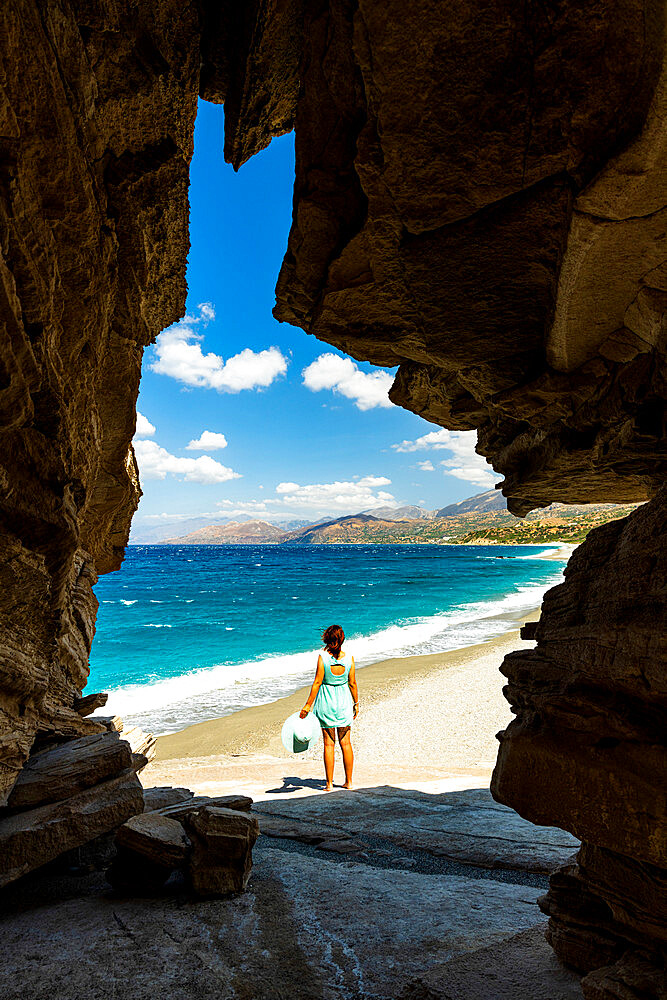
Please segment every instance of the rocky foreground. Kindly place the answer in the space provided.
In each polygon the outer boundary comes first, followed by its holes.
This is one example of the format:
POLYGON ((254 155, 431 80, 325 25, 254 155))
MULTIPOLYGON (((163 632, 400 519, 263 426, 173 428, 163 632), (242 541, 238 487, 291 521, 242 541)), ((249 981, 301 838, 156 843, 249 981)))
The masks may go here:
POLYGON ((256 1000, 287 996, 302 1000, 516 1000, 574 1000, 582 997, 578 976, 559 965, 544 940, 545 920, 537 903, 547 886, 547 874, 572 856, 577 841, 561 830, 537 829, 491 799, 488 789, 467 787, 463 778, 424 782, 420 791, 384 786, 322 796, 307 785, 290 787, 250 806, 239 798, 232 810, 177 788, 145 789, 146 807, 158 806, 122 826, 116 837, 119 858, 132 850, 149 870, 159 841, 174 873, 162 888, 140 882, 142 865, 135 865, 135 884, 111 888, 91 855, 77 867, 31 876, 0 894, 0 928, 4 945, 0 966, 6 1000, 36 1000, 48 994, 74 1000, 110 1000, 129 988, 133 998, 256 1000), (181 864, 184 850, 200 850, 181 839, 185 828, 190 841, 226 812, 261 830, 246 891, 221 899, 202 899, 181 864))

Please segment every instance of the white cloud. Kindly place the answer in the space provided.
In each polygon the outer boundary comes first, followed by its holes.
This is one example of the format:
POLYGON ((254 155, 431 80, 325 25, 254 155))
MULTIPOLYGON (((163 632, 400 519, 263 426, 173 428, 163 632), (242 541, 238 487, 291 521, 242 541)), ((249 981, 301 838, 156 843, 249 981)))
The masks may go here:
POLYGON ((444 428, 437 431, 433 431, 421 436, 414 441, 406 440, 398 444, 391 445, 393 449, 399 452, 412 452, 420 450, 433 449, 449 449, 452 436, 463 433, 475 433, 473 432, 451 432, 444 428))
POLYGON ((365 410, 377 407, 389 408, 393 405, 388 398, 388 392, 393 382, 393 374, 383 370, 368 373, 362 372, 352 360, 332 353, 327 353, 320 356, 302 371, 303 384, 313 392, 329 389, 353 400, 358 409, 365 410))
POLYGON ((136 440, 134 446, 141 477, 147 479, 165 479, 168 474, 183 477, 186 481, 204 483, 221 483, 232 479, 241 478, 239 474, 206 455, 195 458, 183 458, 173 455, 154 441, 144 440, 136 440))
POLYGON ((227 447, 228 442, 224 434, 206 430, 201 433, 199 439, 191 440, 185 449, 198 451, 209 450, 219 450, 227 447))
POLYGON ((198 316, 186 315, 183 319, 160 334, 155 345, 155 356, 150 366, 152 371, 169 376, 188 386, 212 388, 222 392, 236 393, 248 389, 259 389, 267 387, 279 376, 285 374, 287 367, 287 360, 276 346, 256 353, 248 348, 226 360, 212 352, 204 354, 200 345, 204 335, 196 331, 198 326, 205 326, 215 318, 215 311, 211 303, 201 303, 198 316))
POLYGON ((293 482, 285 482, 277 484, 276 491, 286 506, 295 508, 336 513, 347 512, 353 513, 395 502, 394 495, 377 487, 390 485, 391 481, 385 477, 366 476, 355 480, 337 481, 332 483, 300 485, 293 482))
MULTIPOLYGON (((476 486, 491 487, 502 477, 497 476, 484 458, 475 452, 476 431, 451 431, 444 429, 430 432, 412 441, 408 440, 392 445, 393 449, 399 452, 414 452, 420 450, 448 450, 452 456, 440 462, 445 473, 466 481, 476 486)), ((420 468, 425 468, 426 463, 419 463, 420 468)))
POLYGON ((144 415, 137 411, 135 438, 152 436, 155 432, 156 428, 144 415))
POLYGON ((417 467, 422 471, 430 472, 435 470, 433 463, 429 460, 424 460, 426 461, 421 461, 417 463, 417 467))

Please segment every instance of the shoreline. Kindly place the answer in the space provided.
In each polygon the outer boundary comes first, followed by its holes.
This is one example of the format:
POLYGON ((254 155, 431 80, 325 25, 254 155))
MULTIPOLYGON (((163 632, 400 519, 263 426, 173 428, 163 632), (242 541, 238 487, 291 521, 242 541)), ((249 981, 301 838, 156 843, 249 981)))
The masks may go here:
MULTIPOLYGON (((311 686, 307 685, 286 696, 266 703, 241 709, 224 716, 192 724, 176 732, 158 737, 156 757, 150 769, 159 768, 162 763, 199 759, 223 755, 235 756, 266 755, 276 758, 295 759, 286 753, 280 741, 280 730, 285 719, 303 706, 311 686)), ((491 656, 497 659, 497 669, 506 653, 523 645, 517 629, 513 629, 485 641, 444 652, 389 658, 357 668, 361 704, 377 706, 398 694, 403 694, 415 685, 440 675, 461 670, 491 656)), ((507 621, 524 622, 539 620, 540 607, 528 611, 505 613, 493 617, 507 621)), ((298 759, 310 759, 310 751, 298 759)), ((498 670, 498 690, 502 686, 498 670)))

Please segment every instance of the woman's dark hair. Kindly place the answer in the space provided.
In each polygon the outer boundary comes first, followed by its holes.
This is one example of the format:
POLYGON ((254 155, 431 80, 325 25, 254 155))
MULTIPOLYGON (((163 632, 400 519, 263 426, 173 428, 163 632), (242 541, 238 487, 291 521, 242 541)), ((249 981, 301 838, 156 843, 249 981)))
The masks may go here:
POLYGON ((338 659, 345 637, 343 629, 337 625, 331 625, 324 630, 322 634, 322 641, 328 653, 338 659))

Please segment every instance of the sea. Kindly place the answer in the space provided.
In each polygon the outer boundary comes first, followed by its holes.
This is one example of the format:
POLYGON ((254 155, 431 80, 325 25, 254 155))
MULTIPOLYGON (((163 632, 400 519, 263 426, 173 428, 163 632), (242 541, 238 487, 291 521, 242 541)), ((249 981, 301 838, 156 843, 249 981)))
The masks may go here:
POLYGON ((128 546, 121 570, 101 577, 95 591, 100 603, 87 690, 110 692, 106 712, 121 715, 125 722, 161 734, 287 695, 310 681, 314 673, 320 633, 329 624, 340 624, 348 635, 346 644, 359 667, 387 658, 447 651, 496 637, 517 626, 524 612, 539 606, 544 592, 561 581, 565 561, 542 558, 549 546, 455 546, 419 545, 221 546, 128 546))

